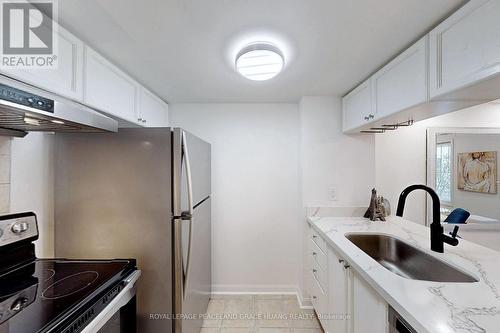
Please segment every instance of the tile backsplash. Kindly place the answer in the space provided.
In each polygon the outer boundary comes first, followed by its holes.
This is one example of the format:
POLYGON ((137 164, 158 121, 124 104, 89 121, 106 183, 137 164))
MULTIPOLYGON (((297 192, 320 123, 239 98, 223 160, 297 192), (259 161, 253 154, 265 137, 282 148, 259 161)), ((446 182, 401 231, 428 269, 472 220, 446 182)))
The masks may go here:
POLYGON ((7 137, 0 136, 0 214, 4 214, 9 212, 10 204, 10 178, 11 156, 11 138, 7 137))

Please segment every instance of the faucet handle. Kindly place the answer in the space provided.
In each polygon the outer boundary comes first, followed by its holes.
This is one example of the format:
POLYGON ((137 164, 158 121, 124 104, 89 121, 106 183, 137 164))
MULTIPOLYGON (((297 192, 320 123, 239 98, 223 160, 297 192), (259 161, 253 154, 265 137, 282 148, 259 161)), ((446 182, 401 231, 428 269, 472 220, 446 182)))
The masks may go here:
MULTIPOLYGON (((450 232, 450 234, 452 237, 453 238, 457 238, 457 234, 459 230, 459 226, 455 226, 452 232, 450 232)), ((460 238, 459 235, 458 237, 460 238)))

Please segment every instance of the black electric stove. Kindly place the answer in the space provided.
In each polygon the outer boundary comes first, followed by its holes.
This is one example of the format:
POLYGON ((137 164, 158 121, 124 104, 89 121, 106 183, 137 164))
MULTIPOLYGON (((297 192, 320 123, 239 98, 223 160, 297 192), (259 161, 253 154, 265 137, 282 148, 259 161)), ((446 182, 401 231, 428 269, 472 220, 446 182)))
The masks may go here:
MULTIPOLYGON (((19 333, 52 332, 77 333, 86 327, 123 289, 125 279, 136 270, 136 264, 134 259, 95 260, 35 259, 33 242, 38 236, 36 218, 33 213, 24 213, 0 217, 0 332, 19 333)), ((136 324, 134 318, 131 323, 136 324)))

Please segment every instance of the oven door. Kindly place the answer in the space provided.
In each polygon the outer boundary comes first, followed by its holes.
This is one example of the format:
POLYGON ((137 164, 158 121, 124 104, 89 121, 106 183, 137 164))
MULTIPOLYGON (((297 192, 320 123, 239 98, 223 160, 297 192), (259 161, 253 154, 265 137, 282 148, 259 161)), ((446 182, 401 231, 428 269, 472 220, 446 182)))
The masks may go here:
POLYGON ((141 271, 137 270, 127 277, 124 281, 124 287, 116 297, 80 332, 83 333, 136 333, 136 282, 141 275, 141 271))

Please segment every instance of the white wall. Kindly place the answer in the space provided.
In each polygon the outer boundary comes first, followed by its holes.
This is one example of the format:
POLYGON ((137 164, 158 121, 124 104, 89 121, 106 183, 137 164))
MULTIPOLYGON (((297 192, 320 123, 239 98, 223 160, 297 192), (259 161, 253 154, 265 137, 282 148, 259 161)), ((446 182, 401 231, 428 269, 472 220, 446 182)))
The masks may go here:
POLYGON ((296 291, 298 286, 300 261, 300 230, 302 223, 299 172, 299 113, 297 104, 175 104, 170 106, 171 125, 182 127, 212 144, 212 175, 213 291, 296 291))
POLYGON ((302 97, 300 104, 301 139, 302 182, 303 202, 305 207, 352 206, 368 206, 372 189, 375 183, 375 161, 374 140, 373 135, 346 135, 342 133, 342 118, 341 97, 302 97), (330 189, 334 189, 336 200, 331 200, 329 192, 330 189))
POLYGON ((28 134, 25 138, 13 138, 11 148, 11 178, 10 211, 13 213, 27 211, 34 211, 37 215, 40 238, 35 244, 37 257, 50 257, 54 255, 54 231, 53 200, 54 168, 53 134, 32 133, 28 134))
MULTIPOLYGON (((375 142, 376 185, 380 193, 389 199, 395 212, 398 196, 406 186, 417 183, 426 184, 426 129, 430 127, 500 127, 500 104, 488 103, 415 123, 413 126, 382 134, 376 135, 375 142)), ((425 223, 425 196, 422 192, 409 195, 405 210, 405 217, 418 223, 425 223)))

